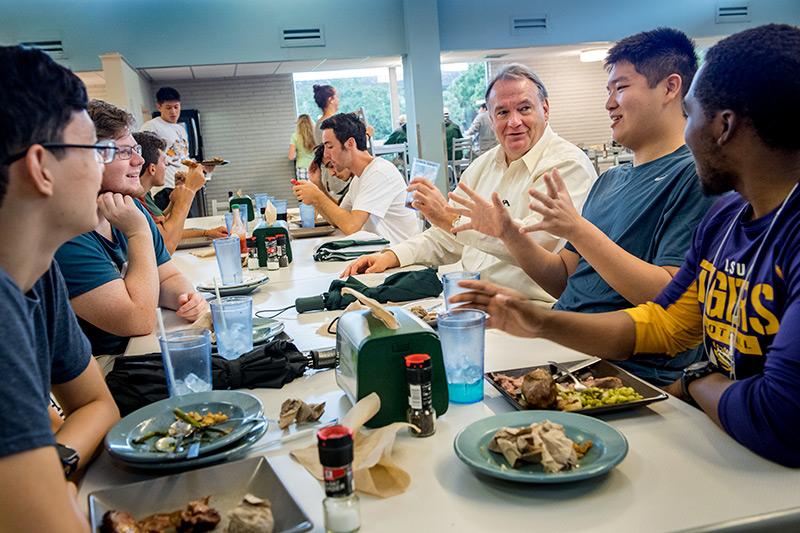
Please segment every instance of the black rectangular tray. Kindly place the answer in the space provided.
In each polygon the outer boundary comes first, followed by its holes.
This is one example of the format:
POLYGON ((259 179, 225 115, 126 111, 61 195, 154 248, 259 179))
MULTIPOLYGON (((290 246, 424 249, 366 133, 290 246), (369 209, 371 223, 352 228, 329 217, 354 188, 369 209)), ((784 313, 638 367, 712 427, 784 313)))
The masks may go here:
MULTIPOLYGON (((596 378, 614 376, 620 378, 624 386, 631 387, 643 397, 643 399, 620 404, 583 409, 571 412, 588 415, 593 415, 616 411, 631 409, 667 399, 667 394, 660 389, 652 385, 616 366, 604 360, 600 360, 594 364, 573 373, 580 379, 585 378, 590 374, 596 378)), ((535 366, 484 373, 484 378, 501 393, 508 402, 517 410, 528 410, 517 399, 506 391, 492 378, 490 374, 501 373, 516 378, 524 375, 538 368, 543 368, 555 374, 557 370, 549 365, 540 365, 535 366)), ((571 367, 581 361, 561 363, 567 367, 571 367)), ((566 378, 558 381, 565 384, 571 382, 566 378)))

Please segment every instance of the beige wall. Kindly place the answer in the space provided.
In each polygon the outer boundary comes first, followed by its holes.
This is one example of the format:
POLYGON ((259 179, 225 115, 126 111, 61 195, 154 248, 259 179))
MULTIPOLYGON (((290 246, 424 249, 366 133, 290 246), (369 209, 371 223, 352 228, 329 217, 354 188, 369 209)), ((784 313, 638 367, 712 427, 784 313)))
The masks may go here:
POLYGON ((151 94, 150 83, 136 70, 130 66, 122 55, 115 53, 101 55, 100 57, 103 67, 103 75, 105 79, 106 100, 113 104, 126 109, 133 115, 139 126, 145 121, 149 119, 151 110, 155 108, 155 104, 151 94))

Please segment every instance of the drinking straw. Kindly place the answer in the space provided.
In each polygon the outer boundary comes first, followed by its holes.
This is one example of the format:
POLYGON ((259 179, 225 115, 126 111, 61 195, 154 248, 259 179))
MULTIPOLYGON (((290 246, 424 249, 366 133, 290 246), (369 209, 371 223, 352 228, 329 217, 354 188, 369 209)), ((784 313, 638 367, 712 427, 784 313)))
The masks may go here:
POLYGON ((216 297, 218 305, 220 309, 220 314, 222 321, 223 329, 227 332, 227 326, 224 311, 223 305, 221 300, 221 296, 219 290, 217 278, 215 275, 213 279, 216 297))
POLYGON ((164 340, 164 343, 162 345, 162 349, 164 352, 164 362, 167 371, 167 375, 172 377, 172 380, 174 380, 174 373, 168 347, 168 341, 164 324, 162 312, 160 307, 157 307, 157 318, 161 336, 164 340))

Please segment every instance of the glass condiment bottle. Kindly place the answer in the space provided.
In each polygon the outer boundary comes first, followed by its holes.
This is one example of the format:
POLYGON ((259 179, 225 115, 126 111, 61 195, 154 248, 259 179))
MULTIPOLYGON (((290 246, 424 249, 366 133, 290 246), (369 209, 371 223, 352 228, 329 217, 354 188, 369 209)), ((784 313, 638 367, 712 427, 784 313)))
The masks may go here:
POLYGON ((323 501, 324 522, 326 533, 349 533, 358 531, 360 527, 360 520, 359 497, 354 493, 352 468, 353 454, 353 439, 351 430, 347 426, 335 425, 317 431, 319 459, 323 469, 326 497, 323 501))
POLYGON ((265 244, 267 252, 267 270, 278 270, 280 265, 279 264, 279 260, 276 241, 275 237, 268 237, 265 244))
POLYGON ((432 405, 432 385, 431 381, 432 371, 431 360, 429 354, 413 354, 405 357, 406 375, 409 389, 407 417, 407 421, 417 427, 409 428, 410 434, 417 437, 426 437, 435 434, 435 426, 436 412, 432 405))
POLYGON ((231 234, 239 236, 240 242, 240 254, 247 254, 246 231, 246 227, 241 217, 240 210, 238 207, 234 207, 232 211, 233 215, 233 220, 231 226, 231 234))
POLYGON ((279 265, 281 268, 290 266, 289 265, 287 249, 287 240, 285 235, 280 235, 277 237, 277 241, 279 260, 279 265))

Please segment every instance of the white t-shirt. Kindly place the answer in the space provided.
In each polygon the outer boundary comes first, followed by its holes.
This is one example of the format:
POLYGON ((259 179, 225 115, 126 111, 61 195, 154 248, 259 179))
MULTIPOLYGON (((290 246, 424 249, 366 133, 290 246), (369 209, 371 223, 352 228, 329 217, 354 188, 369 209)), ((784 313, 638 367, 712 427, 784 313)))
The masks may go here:
POLYGON ((188 157, 189 149, 187 133, 183 125, 179 123, 173 124, 165 121, 159 116, 144 123, 142 127, 142 131, 149 131, 154 133, 166 141, 167 146, 165 151, 167 164, 165 176, 165 183, 164 187, 153 188, 152 193, 154 194, 165 187, 171 188, 175 188, 175 173, 182 168, 181 162, 188 157))
POLYGON ((341 207, 349 211, 364 211, 370 214, 362 229, 377 234, 395 244, 401 242, 421 232, 421 223, 415 211, 405 206, 406 192, 406 184, 397 168, 387 160, 377 157, 365 168, 361 176, 353 176, 348 192, 342 201, 341 207))

